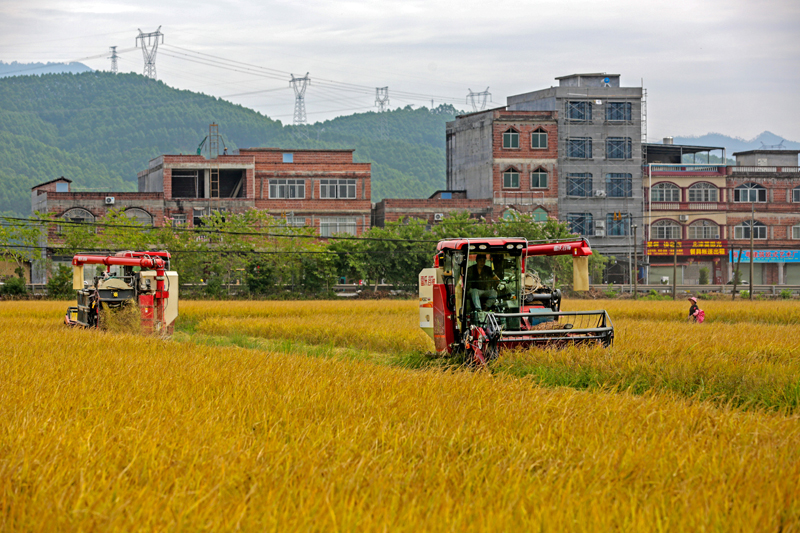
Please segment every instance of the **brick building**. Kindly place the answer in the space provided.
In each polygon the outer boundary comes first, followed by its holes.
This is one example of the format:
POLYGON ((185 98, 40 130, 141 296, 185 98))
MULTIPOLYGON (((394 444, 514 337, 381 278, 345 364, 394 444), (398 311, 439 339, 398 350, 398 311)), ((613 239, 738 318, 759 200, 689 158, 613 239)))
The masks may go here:
POLYGON ((370 198, 371 172, 369 163, 353 163, 353 150, 285 150, 270 148, 241 149, 236 155, 221 155, 212 160, 199 155, 162 155, 150 161, 148 168, 138 174, 138 193, 104 192, 71 192, 71 180, 61 178, 35 186, 32 190, 32 210, 51 213, 76 220, 91 222, 104 215, 111 209, 121 209, 141 222, 155 226, 185 224, 192 227, 200 223, 200 219, 212 211, 239 213, 255 208, 277 216, 286 216, 289 225, 314 227, 323 235, 339 232, 358 234, 369 227, 371 203, 370 198))
POLYGON ((458 116, 455 121, 447 123, 446 137, 447 147, 447 190, 435 192, 429 199, 386 199, 377 203, 373 210, 373 224, 379 226, 406 216, 422 219, 432 225, 449 213, 467 211, 472 217, 496 220, 515 212, 531 214, 540 221, 558 215, 557 113, 544 111, 507 111, 504 107, 490 110, 458 116))
POLYGON ((148 167, 138 174, 138 192, 72 192, 72 181, 63 177, 32 187, 31 212, 53 213, 58 217, 83 222, 93 222, 107 213, 110 209, 123 210, 125 214, 147 225, 185 224, 189 227, 197 226, 203 217, 214 211, 242 213, 250 209, 264 210, 273 215, 285 217, 288 225, 313 227, 323 236, 339 233, 359 234, 370 227, 371 205, 371 163, 353 163, 353 150, 294 150, 270 148, 248 148, 231 155, 220 155, 212 160, 200 155, 162 155, 150 161, 148 167))
POLYGON ((751 230, 754 238, 754 284, 800 284, 800 258, 796 252, 800 247, 800 170, 797 159, 798 151, 755 151, 735 153, 737 166, 681 163, 683 154, 716 149, 709 147, 692 147, 672 145, 647 145, 644 187, 645 207, 645 244, 649 283, 656 283, 662 275, 672 279, 674 254, 678 263, 678 283, 695 284, 699 282, 700 268, 708 268, 711 283, 726 283, 732 280, 739 249, 744 251, 741 269, 742 278, 749 281, 749 252, 751 230))

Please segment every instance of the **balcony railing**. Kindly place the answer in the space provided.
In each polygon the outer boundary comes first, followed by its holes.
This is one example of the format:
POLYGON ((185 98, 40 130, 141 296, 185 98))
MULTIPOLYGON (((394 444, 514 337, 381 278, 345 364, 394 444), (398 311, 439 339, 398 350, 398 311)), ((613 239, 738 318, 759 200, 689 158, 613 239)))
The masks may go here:
POLYGON ((652 211, 727 211, 729 208, 727 203, 723 202, 652 202, 652 211))
POLYGON ((676 174, 685 173, 711 173, 725 175, 727 171, 727 165, 712 165, 708 164, 704 165, 698 164, 651 164, 650 167, 651 172, 676 174))
POLYGON ((493 204, 507 204, 511 203, 517 205, 543 205, 545 202, 544 192, 530 191, 514 191, 503 190, 494 192, 493 204))
POLYGON ((732 173, 737 174, 769 173, 800 173, 800 167, 796 166, 781 166, 783 167, 775 166, 732 166, 732 173))

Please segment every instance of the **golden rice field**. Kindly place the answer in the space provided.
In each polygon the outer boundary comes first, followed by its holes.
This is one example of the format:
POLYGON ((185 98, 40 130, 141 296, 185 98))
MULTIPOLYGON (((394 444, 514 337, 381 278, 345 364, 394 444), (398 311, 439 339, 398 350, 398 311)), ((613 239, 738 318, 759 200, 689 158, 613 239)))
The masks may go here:
POLYGON ((709 320, 702 325, 684 323, 684 302, 565 301, 564 309, 608 308, 616 327, 616 342, 609 350, 581 348, 508 353, 482 372, 453 368, 423 355, 432 347, 417 327, 416 302, 182 302, 180 330, 169 340, 117 332, 80 331, 61 326, 64 302, 0 302, 0 499, 0 529, 33 531, 152 530, 211 531, 531 531, 800 531, 800 343, 796 336, 798 304, 790 302, 702 302, 709 320))

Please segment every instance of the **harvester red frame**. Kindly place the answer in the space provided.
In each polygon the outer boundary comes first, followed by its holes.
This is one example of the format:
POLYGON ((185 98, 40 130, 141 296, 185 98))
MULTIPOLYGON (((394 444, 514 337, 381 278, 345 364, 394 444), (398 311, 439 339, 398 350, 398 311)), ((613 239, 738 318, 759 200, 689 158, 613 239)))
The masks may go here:
POLYGON ((177 273, 169 271, 170 253, 165 251, 154 251, 142 252, 124 251, 111 256, 105 255, 77 254, 73 257, 72 264, 74 268, 73 287, 78 290, 78 306, 69 308, 64 322, 69 325, 88 327, 96 327, 100 325, 99 314, 104 305, 108 307, 118 307, 132 300, 138 304, 141 315, 141 326, 144 331, 168 333, 172 331, 177 313, 177 273), (110 272, 111 266, 127 267, 126 275, 116 277, 117 283, 110 283, 108 277, 95 277, 91 286, 85 287, 83 269, 84 265, 107 265, 106 272, 110 272), (171 301, 175 309, 168 313, 167 308, 171 301), (171 287, 170 279, 174 279, 175 287, 171 287), (134 272, 132 267, 139 267, 140 271, 134 272))
POLYGON ((437 353, 441 355, 464 353, 467 360, 483 364, 496 355, 500 348, 522 348, 531 346, 558 345, 592 342, 608 346, 613 342, 614 330, 606 311, 560 312, 561 293, 538 282, 534 276, 525 274, 527 257, 571 255, 574 263, 574 289, 588 290, 588 257, 593 253, 586 239, 562 242, 529 243, 525 238, 487 238, 482 239, 454 239, 439 241, 433 267, 420 272, 420 326, 433 338, 437 353), (493 303, 490 309, 476 311, 468 293, 470 285, 468 264, 472 255, 484 254, 493 258, 492 272, 499 266, 505 274, 502 280, 504 296, 493 303), (523 290, 523 284, 530 279, 535 286, 527 291, 523 290))

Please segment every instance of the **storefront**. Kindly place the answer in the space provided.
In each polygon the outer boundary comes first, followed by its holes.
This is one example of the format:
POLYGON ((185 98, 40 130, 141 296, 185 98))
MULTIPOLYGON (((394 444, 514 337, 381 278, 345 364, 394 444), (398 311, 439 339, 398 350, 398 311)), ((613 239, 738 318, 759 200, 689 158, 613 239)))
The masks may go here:
MULTIPOLYGON (((753 276, 755 284, 774 285, 800 285, 800 250, 753 250, 753 276)), ((742 280, 750 282, 750 250, 742 250, 739 262, 739 251, 730 250, 729 255, 730 278, 738 266, 742 280)))
POLYGON ((663 282, 672 283, 673 273, 677 261, 677 284, 696 285, 702 282, 710 284, 723 284, 723 261, 727 253, 727 240, 684 240, 666 241, 647 241, 647 253, 649 264, 649 284, 657 284, 663 282))

